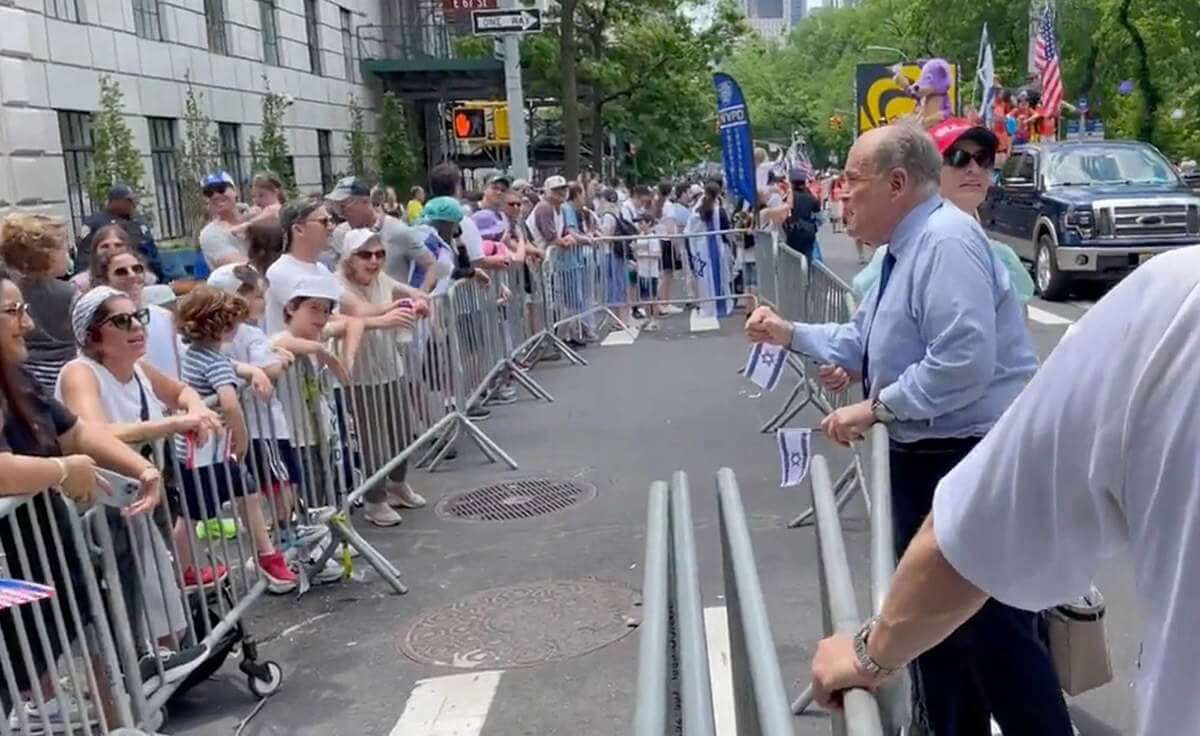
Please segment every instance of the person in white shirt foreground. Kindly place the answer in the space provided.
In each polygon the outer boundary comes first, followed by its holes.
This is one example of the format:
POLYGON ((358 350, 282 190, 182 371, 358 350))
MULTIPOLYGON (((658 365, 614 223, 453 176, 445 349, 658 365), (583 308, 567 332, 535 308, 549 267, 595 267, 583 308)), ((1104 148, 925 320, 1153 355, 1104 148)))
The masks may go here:
POLYGON ((981 443, 937 485, 931 513, 900 562, 881 613, 858 633, 859 655, 853 635, 837 635, 820 642, 811 665, 816 700, 834 708, 847 688, 875 688, 880 680, 868 673, 875 667, 896 669, 944 639, 991 598, 1033 612, 1077 597, 1106 563, 1125 551, 1132 557, 1144 645, 1137 685, 1139 735, 1191 733, 1200 721, 1200 700, 1194 694, 1200 664, 1193 629, 1200 612, 1200 381, 1195 380, 1200 348, 1200 246, 1162 254, 1130 275, 1066 334, 1045 364, 981 443))

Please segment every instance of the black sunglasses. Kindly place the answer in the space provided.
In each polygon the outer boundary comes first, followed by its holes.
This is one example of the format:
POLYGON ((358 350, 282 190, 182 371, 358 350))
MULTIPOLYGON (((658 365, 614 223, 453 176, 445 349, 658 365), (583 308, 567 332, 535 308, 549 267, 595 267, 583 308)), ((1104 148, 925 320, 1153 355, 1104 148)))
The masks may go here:
POLYGON ((134 312, 114 314, 106 318, 102 324, 107 323, 111 324, 116 328, 123 331, 131 331, 135 319, 141 327, 148 325, 150 314, 149 309, 144 308, 134 312))
POLYGON ((994 152, 983 150, 976 153, 972 154, 963 149, 954 148, 946 152, 943 159, 946 166, 957 169, 966 167, 970 161, 974 160, 978 166, 986 170, 994 168, 995 156, 994 152))
POLYGON ((374 260, 384 261, 386 257, 386 251, 381 250, 379 251, 370 251, 360 250, 355 252, 355 256, 365 261, 374 260))

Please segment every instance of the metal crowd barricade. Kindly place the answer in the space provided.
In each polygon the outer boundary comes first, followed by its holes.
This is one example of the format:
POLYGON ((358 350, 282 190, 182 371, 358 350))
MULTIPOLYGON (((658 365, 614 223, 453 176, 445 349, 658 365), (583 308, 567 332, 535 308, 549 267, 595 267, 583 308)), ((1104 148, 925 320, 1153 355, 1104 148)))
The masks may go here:
POLYGON ((722 468, 716 476, 727 614, 730 634, 730 653, 737 729, 739 734, 774 736, 791 736, 793 729, 791 715, 757 570, 743 503, 735 475, 730 468, 722 468))
POLYGON ((777 275, 778 251, 780 247, 781 235, 778 230, 762 230, 754 233, 755 237, 755 245, 754 249, 758 273, 758 291, 760 301, 779 310, 778 298, 780 294, 777 275))
POLYGON ((687 475, 676 471, 669 486, 660 480, 651 485, 648 509, 641 637, 639 649, 638 694, 634 717, 634 736, 661 736, 666 733, 682 733, 700 736, 715 736, 712 696, 698 566, 687 475))
MULTIPOLYGON (((812 490, 816 520, 824 634, 853 632, 859 623, 838 513, 841 501, 835 494, 826 459, 819 455, 812 458, 812 490)), ((873 501, 870 514, 870 598, 873 611, 879 613, 896 567, 893 530, 888 432, 884 425, 875 423, 855 453, 865 455, 870 472, 864 477, 873 501)), ((907 671, 902 671, 877 691, 870 706, 858 695, 853 716, 847 700, 846 722, 860 724, 850 734, 897 734, 909 727, 912 719, 912 700, 910 682, 907 671)), ((810 686, 793 703, 793 713, 803 713, 812 702, 812 690, 810 686)))

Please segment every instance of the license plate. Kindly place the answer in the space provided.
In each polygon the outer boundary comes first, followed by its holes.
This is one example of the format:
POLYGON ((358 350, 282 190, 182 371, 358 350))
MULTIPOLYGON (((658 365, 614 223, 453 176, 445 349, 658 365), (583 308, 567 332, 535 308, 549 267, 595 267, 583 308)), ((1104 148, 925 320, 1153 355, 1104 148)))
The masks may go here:
POLYGON ((1159 253, 1142 253, 1138 255, 1138 259, 1139 265, 1146 262, 1158 254, 1159 253))

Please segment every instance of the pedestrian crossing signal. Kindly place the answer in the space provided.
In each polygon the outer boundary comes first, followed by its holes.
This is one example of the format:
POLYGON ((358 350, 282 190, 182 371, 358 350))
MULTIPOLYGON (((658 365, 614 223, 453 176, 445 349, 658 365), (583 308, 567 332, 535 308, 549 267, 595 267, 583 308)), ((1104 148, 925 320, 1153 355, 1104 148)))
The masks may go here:
POLYGON ((487 138, 487 127, 485 110, 481 108, 459 108, 453 112, 453 132, 456 139, 461 140, 482 140, 487 138))

